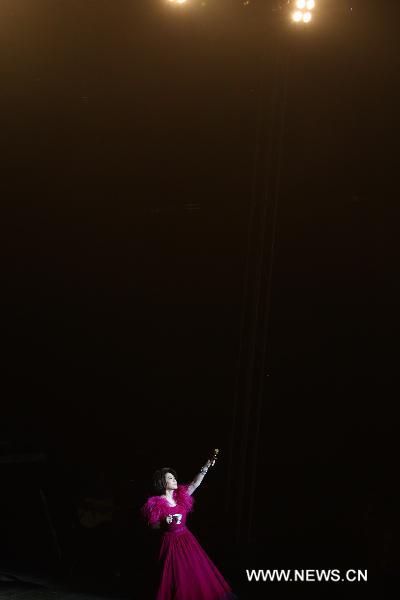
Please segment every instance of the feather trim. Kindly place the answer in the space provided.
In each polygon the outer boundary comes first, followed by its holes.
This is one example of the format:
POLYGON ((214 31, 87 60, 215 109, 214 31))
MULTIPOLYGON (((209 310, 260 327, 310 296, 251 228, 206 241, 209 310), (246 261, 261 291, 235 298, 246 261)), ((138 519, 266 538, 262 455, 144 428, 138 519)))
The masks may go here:
MULTIPOLYGON (((165 518, 170 514, 173 507, 170 506, 164 497, 158 496, 153 496, 148 498, 147 502, 145 504, 141 509, 141 515, 148 525, 155 525, 165 518)), ((173 497, 176 503, 185 508, 187 512, 192 511, 194 502, 193 497, 187 493, 188 485, 178 485, 178 489, 173 491, 173 497)))
POLYGON ((188 485, 178 485, 178 489, 174 491, 173 496, 176 503, 184 507, 188 513, 193 510, 194 500, 193 496, 188 494, 188 485))
POLYGON ((142 508, 141 511, 142 516, 148 525, 154 525, 161 521, 164 515, 164 511, 163 511, 165 504, 160 496, 154 496, 150 497, 142 508))

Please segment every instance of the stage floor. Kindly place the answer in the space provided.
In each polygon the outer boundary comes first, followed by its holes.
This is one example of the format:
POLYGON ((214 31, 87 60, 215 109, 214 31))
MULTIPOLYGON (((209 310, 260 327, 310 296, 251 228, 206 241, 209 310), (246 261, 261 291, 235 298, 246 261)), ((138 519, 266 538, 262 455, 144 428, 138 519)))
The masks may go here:
POLYGON ((126 600, 133 597, 125 594, 117 595, 116 593, 106 589, 102 592, 82 591, 76 588, 83 586, 84 587, 91 585, 75 582, 70 584, 58 581, 47 576, 43 576, 32 573, 20 573, 9 571, 0 571, 0 600, 103 600, 107 599, 114 600, 126 600))

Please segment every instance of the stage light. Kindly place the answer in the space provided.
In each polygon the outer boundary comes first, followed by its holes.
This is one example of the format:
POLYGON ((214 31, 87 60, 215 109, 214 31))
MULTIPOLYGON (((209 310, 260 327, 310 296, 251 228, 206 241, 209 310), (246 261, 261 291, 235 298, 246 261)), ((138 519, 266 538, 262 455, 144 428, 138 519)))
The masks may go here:
POLYGON ((312 18, 312 12, 316 6, 316 0, 293 0, 292 7, 294 4, 295 9, 292 13, 292 20, 296 23, 302 23, 307 24, 311 22, 312 18))

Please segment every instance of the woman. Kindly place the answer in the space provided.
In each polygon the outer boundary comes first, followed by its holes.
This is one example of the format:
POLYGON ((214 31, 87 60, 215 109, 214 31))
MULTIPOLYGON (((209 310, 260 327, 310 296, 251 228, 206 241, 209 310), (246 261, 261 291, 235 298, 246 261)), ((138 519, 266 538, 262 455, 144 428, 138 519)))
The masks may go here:
POLYGON ((186 527, 186 516, 192 509, 194 501, 192 495, 202 482, 212 461, 207 461, 206 465, 201 468, 199 473, 189 485, 178 485, 176 472, 170 468, 164 468, 156 472, 153 477, 153 484, 157 495, 150 497, 142 508, 142 514, 150 527, 161 530, 161 546, 159 556, 161 571, 157 600, 226 600, 234 598, 229 585, 204 551, 194 536, 186 527))

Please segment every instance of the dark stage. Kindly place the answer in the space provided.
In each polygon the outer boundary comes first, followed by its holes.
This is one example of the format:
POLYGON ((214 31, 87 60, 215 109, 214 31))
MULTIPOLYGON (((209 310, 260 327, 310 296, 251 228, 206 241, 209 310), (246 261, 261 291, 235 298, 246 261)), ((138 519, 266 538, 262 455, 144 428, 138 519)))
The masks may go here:
POLYGON ((188 526, 240 598, 365 597, 371 590, 386 598, 399 575, 398 419, 399 243, 399 41, 400 3, 396 0, 315 0, 310 23, 292 20, 296 0, 188 0, 180 4, 166 0, 4 0, 0 3, 1 255, 0 599, 155 598, 154 558, 160 540, 139 515, 151 491, 152 472, 164 466, 178 470, 178 482, 190 483, 216 447, 221 451, 197 491, 188 526), (312 570, 309 581, 248 581, 247 570, 312 570), (368 572, 368 581, 313 582, 316 570, 368 572))

